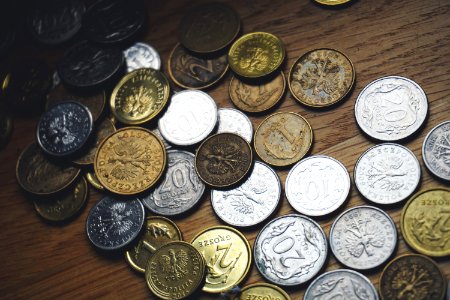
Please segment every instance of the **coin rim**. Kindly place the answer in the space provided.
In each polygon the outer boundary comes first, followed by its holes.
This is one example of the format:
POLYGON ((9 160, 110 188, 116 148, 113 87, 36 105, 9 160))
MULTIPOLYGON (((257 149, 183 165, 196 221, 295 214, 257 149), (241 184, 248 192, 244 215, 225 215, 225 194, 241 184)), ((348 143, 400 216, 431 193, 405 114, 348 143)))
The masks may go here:
POLYGON ((122 51, 125 59, 125 64, 126 74, 127 74, 138 69, 133 69, 132 71, 128 71, 129 66, 128 66, 127 62, 127 58, 126 54, 129 50, 131 48, 136 46, 137 45, 142 45, 147 48, 151 48, 152 54, 156 54, 157 59, 158 63, 157 64, 157 68, 148 67, 146 68, 154 69, 160 71, 161 71, 161 68, 162 62, 160 54, 158 53, 154 47, 147 43, 141 41, 137 41, 127 48, 122 51))
POLYGON ((337 2, 332 2, 325 0, 313 0, 316 2, 323 5, 330 6, 337 6, 341 5, 346 4, 352 1, 353 0, 342 0, 336 3, 337 2))
MULTIPOLYGON (((244 286, 239 292, 232 300, 246 300, 240 298, 241 294, 247 290, 257 287, 266 287, 275 290, 281 294, 286 298, 283 300, 291 300, 291 297, 281 288, 273 284, 262 282, 258 282, 248 285, 244 286)), ((280 299, 278 300, 282 300, 284 299, 280 299)))
MULTIPOLYGON (((88 183, 89 182, 90 186, 91 185, 96 189, 100 191, 104 191, 105 190, 104 186, 103 186, 98 182, 98 183, 92 178, 93 174, 96 176, 95 173, 95 171, 88 171, 84 174, 88 183)), ((98 179, 96 180, 98 181, 98 179)))
POLYGON ((450 126, 450 120, 448 120, 440 123, 432 128, 428 133, 424 139, 423 141, 422 148, 422 158, 425 165, 429 172, 430 172, 435 176, 441 179, 446 181, 450 181, 450 176, 447 178, 443 177, 442 174, 439 174, 433 170, 429 164, 429 162, 425 155, 426 153, 425 149, 426 143, 431 134, 437 129, 445 124, 449 124, 450 126))
POLYGON ((247 141, 250 145, 252 142, 253 135, 254 131, 253 129, 253 125, 249 117, 241 111, 235 108, 227 107, 221 107, 223 108, 218 108, 218 115, 217 132, 215 133, 226 133, 226 132, 230 133, 234 133, 241 136, 242 137, 247 140, 247 141), (233 113, 237 113, 238 114, 244 118, 246 122, 249 126, 251 130, 251 133, 250 140, 248 140, 242 135, 236 132, 227 131, 223 131, 219 132, 220 122, 220 111, 233 111, 233 113))

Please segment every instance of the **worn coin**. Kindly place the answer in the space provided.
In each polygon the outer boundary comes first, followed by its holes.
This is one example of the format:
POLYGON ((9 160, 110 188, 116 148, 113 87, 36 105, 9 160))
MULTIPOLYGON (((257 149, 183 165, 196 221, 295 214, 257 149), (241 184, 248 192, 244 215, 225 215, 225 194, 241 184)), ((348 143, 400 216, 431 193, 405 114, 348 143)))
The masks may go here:
POLYGON ((316 155, 304 159, 297 163, 289 172, 286 179, 285 190, 287 199, 292 207, 297 211, 302 214, 310 216, 321 216, 329 214, 335 211, 344 203, 348 196, 351 184, 349 175, 345 167, 337 160, 331 157, 322 155, 316 155))
POLYGON ((128 73, 141 68, 151 68, 156 70, 160 70, 161 66, 161 59, 157 51, 153 47, 148 44, 140 42, 137 42, 131 46, 124 51, 124 56, 126 61, 127 71, 128 73))
POLYGON ((385 263, 393 253, 395 249, 397 241, 397 233, 395 224, 388 214, 375 207, 369 206, 356 206, 345 211, 335 219, 330 231, 330 243, 331 249, 336 259, 346 266, 358 270, 368 270, 379 266, 385 263))
POLYGON ((422 156, 425 164, 429 171, 436 176, 444 180, 450 181, 450 121, 446 121, 440 124, 439 124, 432 129, 430 131, 425 138, 423 143, 422 152, 422 156))
POLYGON ((92 186, 98 190, 102 191, 105 190, 104 186, 99 182, 97 176, 96 178, 95 172, 89 171, 85 173, 86 180, 92 185, 90 186, 92 186))
POLYGON ((390 143, 385 143, 373 146, 364 152, 357 161, 354 171, 354 178, 355 184, 360 193, 367 199, 378 204, 392 204, 400 202, 406 199, 412 194, 419 184, 421 173, 419 163, 413 152, 401 145, 390 143))
POLYGON ((254 284, 248 285, 242 288, 238 295, 231 299, 235 300, 291 300, 291 297, 282 289, 278 286, 266 283, 256 283, 254 284))
POLYGON ((277 218, 271 221, 259 232, 254 245, 254 251, 255 263, 258 270, 265 279, 277 285, 290 286, 298 285, 308 281, 316 275, 322 268, 326 260, 328 249, 326 236, 321 228, 316 222, 305 216, 293 214, 289 214, 277 218))
POLYGON ((419 85, 410 79, 398 76, 386 76, 378 79, 368 84, 359 94, 355 104, 355 112, 356 120, 360 128, 368 135, 378 140, 387 141, 397 141, 408 137, 415 133, 421 126, 426 118, 428 106, 427 98, 425 93, 419 85))
POLYGON ((323 5, 330 6, 340 5, 348 3, 353 0, 313 0, 316 2, 323 5))
POLYGON ((244 138, 247 142, 251 143, 253 135, 253 127, 251 122, 249 118, 244 114, 238 110, 230 108, 220 108, 218 111, 218 126, 217 133, 229 132, 237 134, 244 138))

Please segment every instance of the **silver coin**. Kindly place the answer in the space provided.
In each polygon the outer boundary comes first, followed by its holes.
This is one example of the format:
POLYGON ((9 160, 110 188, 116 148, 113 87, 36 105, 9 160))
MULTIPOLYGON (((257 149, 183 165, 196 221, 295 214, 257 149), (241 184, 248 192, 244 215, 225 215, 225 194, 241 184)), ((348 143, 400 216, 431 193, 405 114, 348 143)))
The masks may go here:
POLYGON ((128 48, 129 49, 124 50, 124 56, 126 60, 127 71, 128 73, 134 70, 141 68, 150 68, 160 70, 161 66, 161 60, 160 56, 156 50, 148 44, 140 42, 136 42, 136 43, 128 48))
POLYGON ((159 138, 160 138, 164 145, 166 150, 170 149, 171 148, 173 147, 166 141, 157 128, 151 131, 158 137, 159 138))
POLYGON ((244 183, 237 187, 231 190, 211 190, 211 201, 213 209, 220 219, 233 226, 238 226, 242 227, 255 225, 264 221, 274 212, 279 202, 281 194, 281 186, 279 178, 275 171, 267 165, 256 160, 250 175, 244 183))
POLYGON ((379 297, 376 289, 367 277, 353 270, 339 269, 324 273, 315 279, 309 286, 304 295, 304 300, 314 300, 337 299, 375 300, 379 300, 379 297))
POLYGON ((330 243, 331 249, 336 259, 346 266, 358 270, 365 270, 374 268, 379 266, 386 262, 392 254, 395 249, 397 241, 397 233, 395 225, 392 219, 384 212, 376 207, 368 206, 357 206, 347 210, 337 217, 332 226, 330 232, 330 243))
POLYGON ((229 132, 237 134, 243 137, 247 142, 251 143, 253 135, 253 127, 251 122, 249 118, 244 114, 238 110, 231 108, 220 108, 218 111, 218 126, 217 133, 229 132))
POLYGON ((254 255, 255 263, 260 273, 269 281, 275 284, 286 286, 291 286, 303 283, 314 277, 322 268, 326 260, 328 250, 326 237, 320 226, 315 222, 309 218, 301 215, 291 214, 276 218, 267 224, 259 233, 255 241, 254 248, 254 255))
POLYGON ((336 210, 344 203, 348 196, 350 189, 350 177, 344 165, 334 158, 322 155, 316 155, 304 159, 297 163, 290 171, 287 176, 285 186, 286 196, 291 206, 300 213, 310 216, 321 216, 329 214, 336 210))
POLYGON ((400 202, 409 197, 415 190, 419 183, 421 174, 420 165, 414 154, 410 150, 403 146, 391 143, 385 143, 383 144, 375 145, 364 152, 357 161, 354 171, 354 178, 355 184, 360 193, 367 199, 378 204, 392 204, 400 202))
POLYGON ((165 113, 158 122, 158 128, 163 137, 172 144, 183 146, 193 145, 205 139, 214 129, 217 123, 218 117, 218 112, 217 107, 213 99, 209 95, 204 92, 196 90, 185 90, 177 93, 172 96, 170 105, 165 113))
POLYGON ((356 120, 360 128, 368 135, 376 139, 384 141, 395 141, 403 139, 411 135, 417 131, 423 123, 427 114, 428 104, 426 95, 420 86, 410 79, 398 76, 386 76, 378 79, 368 84, 360 93, 356 101, 355 108, 355 112, 356 120))
POLYGON ((167 150, 168 165, 167 170, 161 182, 149 195, 145 196, 142 200, 145 206, 151 211, 158 214, 168 216, 176 215, 186 212, 198 203, 204 192, 205 186, 198 177, 195 168, 195 155, 186 151, 176 150, 167 150))
POLYGON ((436 176, 444 180, 450 181, 450 121, 445 121, 432 129, 427 135, 424 140, 422 150, 422 156, 425 164, 429 171, 436 176))

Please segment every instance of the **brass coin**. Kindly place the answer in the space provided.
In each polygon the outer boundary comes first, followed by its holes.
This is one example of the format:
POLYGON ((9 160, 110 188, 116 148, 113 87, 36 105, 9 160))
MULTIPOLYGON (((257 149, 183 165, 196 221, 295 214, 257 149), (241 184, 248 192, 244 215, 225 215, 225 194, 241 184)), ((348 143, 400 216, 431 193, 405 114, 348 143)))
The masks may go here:
POLYGON ((255 132, 254 141, 254 148, 260 158, 265 162, 273 166, 286 166, 291 165, 297 162, 307 154, 312 144, 313 136, 313 132, 309 122, 300 115, 293 112, 279 112, 271 115, 262 121, 255 132))
POLYGON ((268 110, 277 104, 281 99, 284 93, 286 85, 286 81, 283 72, 279 72, 279 74, 269 81, 261 84, 251 84, 243 82, 236 77, 233 76, 230 81, 229 90, 230 97, 234 105, 238 108, 243 111, 252 113, 261 112, 268 110))
POLYGON ((207 269, 206 280, 203 291, 211 293, 219 293, 227 291, 239 284, 245 278, 249 271, 252 259, 251 250, 249 243, 243 234, 233 228, 225 226, 214 226, 201 231, 191 242, 194 247, 201 253, 205 260, 207 269))
POLYGON ((147 284, 151 291, 157 296, 162 299, 172 300, 177 299, 182 299, 194 293, 201 284, 204 283, 205 273, 205 263, 202 256, 197 249, 188 243, 180 241, 169 243, 161 247, 151 256, 146 267, 145 276, 147 284))
POLYGON ((169 83, 166 77, 161 71, 148 68, 142 68, 131 72, 124 76, 116 86, 112 93, 110 103, 112 113, 117 120, 125 124, 141 124, 155 118, 162 110, 168 101, 170 90, 169 83))
POLYGON ((345 4, 353 0, 313 0, 316 2, 323 5, 330 6, 340 5, 345 4))
POLYGON ((102 191, 105 190, 104 186, 99 182, 95 174, 95 172, 90 172, 90 171, 85 173, 85 176, 87 180, 92 186, 98 190, 102 191))
POLYGON ((261 300, 291 300, 291 297, 282 289, 278 286, 266 283, 256 283, 244 287, 239 293, 239 294, 234 297, 233 300, 250 300, 254 299, 261 300))
POLYGON ((266 76, 276 71, 285 59, 285 48, 282 42, 279 38, 272 34, 264 32, 254 32, 242 36, 238 40, 234 42, 229 51, 228 56, 228 61, 232 70, 240 76, 250 78, 258 78, 266 76))
POLYGON ((144 191, 154 185, 163 173, 166 165, 166 151, 164 145, 160 139, 150 131, 139 127, 127 127, 117 131, 105 139, 98 148, 95 158, 94 167, 95 173, 100 183, 108 190, 114 193, 122 195, 133 195, 144 191))
POLYGON ((231 133, 221 133, 210 136, 200 146, 197 151, 195 159, 195 165, 197 173, 202 181, 211 186, 216 187, 226 187, 237 183, 243 179, 249 171, 251 167, 253 158, 251 147, 247 141, 239 135, 231 133))
POLYGON ((438 257, 450 255, 450 236, 449 232, 450 228, 450 189, 439 188, 429 189, 430 190, 421 191, 411 197, 404 207, 402 212, 401 221, 401 230, 404 238, 408 245, 418 252, 429 256, 438 257))
POLYGON ((16 167, 16 175, 19 185, 25 190, 30 193, 40 195, 47 195, 61 191, 67 187, 76 179, 80 172, 78 168, 64 164, 59 163, 57 164, 49 160, 44 154, 40 147, 36 143, 32 143, 22 152, 18 159, 16 167))
POLYGON ((296 100, 305 105, 312 107, 324 107, 332 105, 343 99, 350 92, 355 80, 355 71, 352 63, 349 58, 339 51, 332 49, 323 48, 309 51, 298 58, 291 68, 288 81, 290 90, 296 100))
POLYGON ((169 58, 168 65, 169 74, 172 80, 178 85, 187 89, 203 89, 211 86, 220 80, 225 74, 228 69, 228 64, 226 54, 220 56, 204 58, 204 57, 195 56, 189 53, 179 44, 177 44, 172 51, 169 58))

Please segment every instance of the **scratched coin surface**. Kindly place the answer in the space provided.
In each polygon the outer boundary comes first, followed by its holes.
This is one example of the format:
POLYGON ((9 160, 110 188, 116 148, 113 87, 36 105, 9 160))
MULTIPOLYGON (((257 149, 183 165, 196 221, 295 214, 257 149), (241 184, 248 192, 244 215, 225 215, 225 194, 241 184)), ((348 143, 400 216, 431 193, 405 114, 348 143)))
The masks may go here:
POLYGON ((249 118, 244 114, 238 110, 230 108, 220 108, 218 111, 218 126, 217 133, 229 132, 237 134, 244 138, 247 142, 251 143, 253 135, 253 127, 251 122, 249 118))
POLYGON ((326 260, 328 249, 326 236, 320 226, 313 220, 305 216, 293 214, 289 214, 274 219, 267 224, 257 235, 254 245, 254 254, 256 267, 262 276, 267 280, 277 285, 288 286, 294 286, 306 282, 315 276, 322 268, 326 260))
POLYGON ((331 157, 322 155, 314 155, 306 158, 297 163, 289 172, 286 179, 285 190, 287 199, 291 206, 297 211, 302 214, 310 216, 321 216, 329 214, 335 211, 344 203, 348 196, 351 184, 349 175, 345 167, 337 160, 331 157))
POLYGON ((397 233, 395 225, 392 219, 384 212, 376 207, 368 206, 356 206, 345 211, 335 219, 330 231, 330 243, 331 249, 336 259, 344 265, 353 269, 360 270, 368 270, 379 266, 385 263, 393 253, 395 249, 397 241, 397 233))
POLYGON ((401 145, 390 143, 385 143, 373 146, 364 152, 357 161, 354 171, 354 178, 355 184, 360 193, 367 199, 378 204, 392 204, 400 202, 408 198, 416 189, 420 181, 421 174, 420 165, 413 152, 401 145))
POLYGON ((141 68, 151 68, 156 70, 160 70, 161 66, 161 59, 159 54, 153 47, 148 44, 140 42, 137 42, 131 46, 124 51, 124 56, 126 61, 127 71, 128 73, 141 68))
POLYGON ((425 164, 429 171, 436 176, 444 180, 450 181, 450 121, 445 121, 435 127, 429 132, 424 140, 422 150, 422 156, 425 164))
POLYGON ((217 216, 226 223, 235 226, 246 227, 255 225, 260 223, 267 219, 275 210, 280 200, 281 194, 281 187, 280 180, 275 171, 265 164, 256 160, 249 176, 243 184, 231 190, 211 190, 211 204, 217 216))
POLYGON ((356 120, 360 128, 368 135, 378 140, 385 141, 395 141, 407 138, 416 132, 422 125, 427 115, 428 105, 426 94, 419 85, 410 79, 398 76, 388 76, 377 79, 366 86, 359 94, 355 104, 355 112, 356 120))
POLYGON ((291 297, 282 289, 278 286, 266 283, 257 283, 245 286, 244 286, 236 296, 231 299, 236 300, 291 300, 291 297))
POLYGON ((265 162, 273 166, 286 166, 291 165, 297 162, 307 154, 312 144, 313 136, 313 132, 309 123, 301 115, 291 112, 279 112, 269 116, 261 122, 255 132, 254 141, 254 148, 259 157, 265 162))

